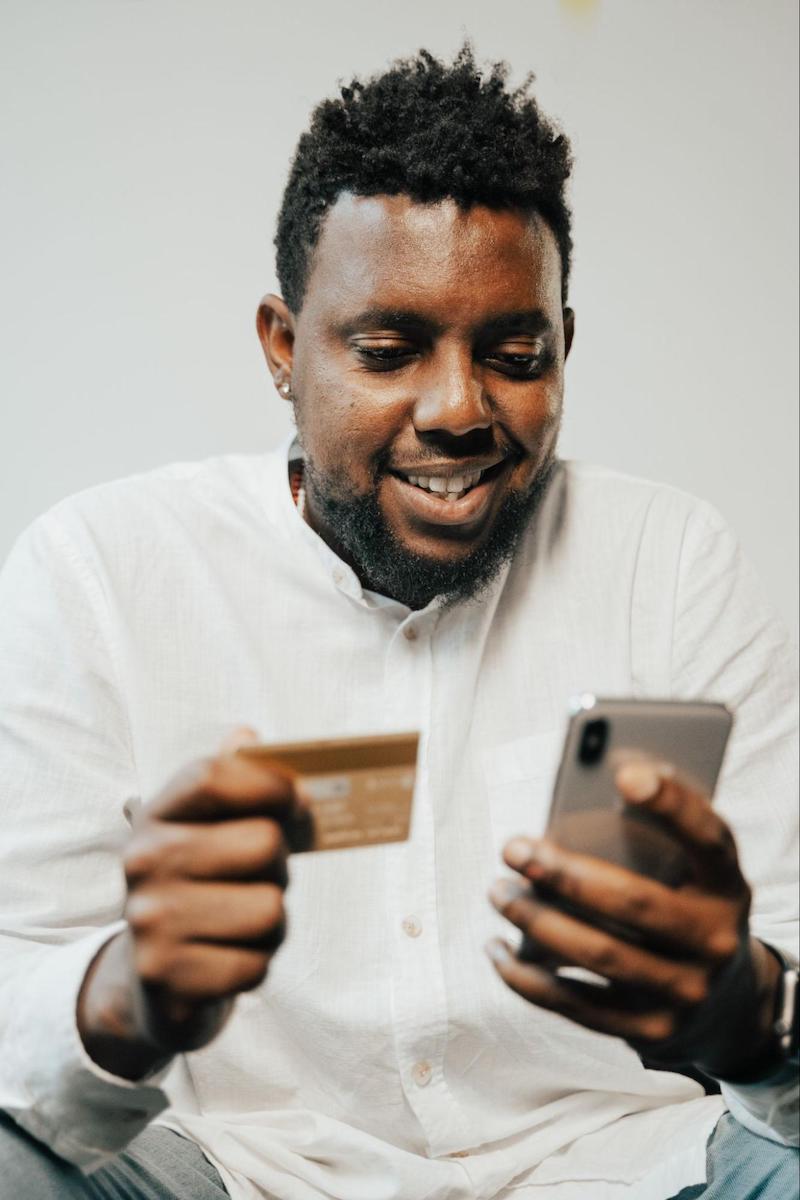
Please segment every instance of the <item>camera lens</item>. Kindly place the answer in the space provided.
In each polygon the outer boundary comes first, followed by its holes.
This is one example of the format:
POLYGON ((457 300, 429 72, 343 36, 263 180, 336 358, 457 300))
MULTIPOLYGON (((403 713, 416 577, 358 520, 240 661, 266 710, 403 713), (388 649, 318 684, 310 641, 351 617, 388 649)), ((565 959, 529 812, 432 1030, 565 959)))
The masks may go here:
POLYGON ((587 723, 584 728, 580 743, 579 754, 579 761, 586 766, 593 766, 602 760, 608 740, 609 726, 607 721, 603 719, 597 719, 587 723))

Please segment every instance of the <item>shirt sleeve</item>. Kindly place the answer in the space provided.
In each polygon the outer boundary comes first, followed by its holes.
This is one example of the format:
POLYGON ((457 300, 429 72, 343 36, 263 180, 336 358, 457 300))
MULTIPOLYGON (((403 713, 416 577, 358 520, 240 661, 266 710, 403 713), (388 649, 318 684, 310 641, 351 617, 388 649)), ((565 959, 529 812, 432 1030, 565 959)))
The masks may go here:
POLYGON ((122 928, 125 887, 120 855, 138 793, 125 710, 115 676, 113 634, 101 578, 53 513, 36 522, 17 542, 0 576, 0 986, 0 1108, 61 1156, 89 1171, 123 1148, 168 1102, 159 1085, 167 1067, 137 1083, 112 1076, 90 1060, 76 1028, 76 1000, 87 969, 105 942, 122 928))
MULTIPOLYGON (((672 672, 674 693, 679 698, 703 698, 725 702, 734 713, 734 726, 714 804, 734 830, 742 871, 752 889, 751 933, 797 957, 798 949, 798 702, 796 651, 782 625, 772 613, 756 576, 721 517, 711 507, 702 504, 686 523, 675 607, 672 672)), ((745 1085, 720 1083, 733 1116, 755 1133, 786 1143, 796 1138, 798 1119, 797 1071, 786 1071, 762 1083, 745 1085)))

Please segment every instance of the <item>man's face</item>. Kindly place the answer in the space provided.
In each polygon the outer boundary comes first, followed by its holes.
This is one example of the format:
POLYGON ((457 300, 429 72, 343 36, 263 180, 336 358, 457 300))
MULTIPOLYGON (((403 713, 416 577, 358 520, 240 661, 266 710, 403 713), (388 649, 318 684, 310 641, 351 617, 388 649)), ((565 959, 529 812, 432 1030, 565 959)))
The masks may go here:
POLYGON ((477 592, 512 550, 552 460, 561 414, 564 360, 571 334, 571 314, 562 314, 560 259, 553 234, 541 218, 477 206, 465 212, 449 201, 422 205, 405 196, 344 197, 329 210, 314 255, 303 306, 297 317, 262 309, 260 327, 270 363, 290 376, 298 428, 306 457, 307 514, 313 527, 356 568, 364 583, 417 607, 442 591, 456 597, 477 592))

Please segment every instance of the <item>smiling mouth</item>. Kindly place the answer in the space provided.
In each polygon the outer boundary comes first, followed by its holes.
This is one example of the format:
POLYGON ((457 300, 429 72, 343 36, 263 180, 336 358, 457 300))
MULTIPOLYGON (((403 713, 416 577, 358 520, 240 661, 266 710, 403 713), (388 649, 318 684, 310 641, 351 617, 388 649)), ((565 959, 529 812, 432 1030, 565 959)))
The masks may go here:
POLYGON ((478 485, 495 477, 503 469, 505 459, 493 466, 485 469, 446 476, 392 472, 400 479, 446 503, 452 503, 462 498, 478 485))

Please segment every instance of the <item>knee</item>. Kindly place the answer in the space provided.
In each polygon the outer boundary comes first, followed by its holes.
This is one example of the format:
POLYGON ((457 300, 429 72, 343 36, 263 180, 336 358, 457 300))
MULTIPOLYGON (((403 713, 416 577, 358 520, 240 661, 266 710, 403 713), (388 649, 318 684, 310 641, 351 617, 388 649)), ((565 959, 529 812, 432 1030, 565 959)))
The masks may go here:
POLYGON ((19 1200, 23 1196, 28 1200, 69 1200, 87 1195, 84 1185, 84 1177, 78 1169, 53 1153, 48 1148, 28 1134, 4 1113, 0 1112, 0 1200, 19 1200))

